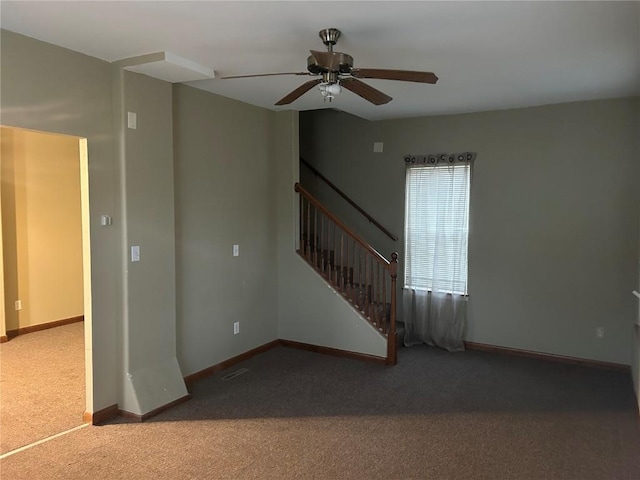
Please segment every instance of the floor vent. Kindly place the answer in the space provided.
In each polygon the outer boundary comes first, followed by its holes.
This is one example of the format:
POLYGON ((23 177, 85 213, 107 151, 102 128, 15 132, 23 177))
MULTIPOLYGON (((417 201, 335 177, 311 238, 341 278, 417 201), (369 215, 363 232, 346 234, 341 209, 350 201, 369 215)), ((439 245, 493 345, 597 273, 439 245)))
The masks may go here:
POLYGON ((249 371, 249 369, 247 368, 241 368, 237 370, 226 375, 222 377, 222 380, 230 380, 249 371))

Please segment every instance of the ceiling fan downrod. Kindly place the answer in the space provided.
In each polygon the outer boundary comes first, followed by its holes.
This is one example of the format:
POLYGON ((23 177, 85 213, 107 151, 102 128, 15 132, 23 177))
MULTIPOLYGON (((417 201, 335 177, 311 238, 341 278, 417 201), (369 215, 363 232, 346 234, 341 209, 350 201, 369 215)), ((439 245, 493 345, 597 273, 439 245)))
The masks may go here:
POLYGON ((326 45, 329 52, 333 52, 333 47, 337 42, 341 34, 340 30, 336 28, 328 28, 320 31, 319 36, 325 45, 326 45))

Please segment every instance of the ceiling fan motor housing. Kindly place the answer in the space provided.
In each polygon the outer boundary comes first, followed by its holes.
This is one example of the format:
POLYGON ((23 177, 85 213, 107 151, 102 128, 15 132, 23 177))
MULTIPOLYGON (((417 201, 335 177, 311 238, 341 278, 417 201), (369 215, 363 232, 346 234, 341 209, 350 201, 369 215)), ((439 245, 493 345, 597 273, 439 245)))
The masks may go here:
MULTIPOLYGON (((349 55, 345 53, 339 52, 332 52, 332 55, 339 58, 339 66, 337 70, 333 70, 341 74, 346 74, 350 73, 353 66, 353 58, 349 55)), ((315 74, 320 74, 328 72, 330 70, 325 66, 319 65, 313 55, 312 55, 307 58, 307 68, 310 73, 315 74)))

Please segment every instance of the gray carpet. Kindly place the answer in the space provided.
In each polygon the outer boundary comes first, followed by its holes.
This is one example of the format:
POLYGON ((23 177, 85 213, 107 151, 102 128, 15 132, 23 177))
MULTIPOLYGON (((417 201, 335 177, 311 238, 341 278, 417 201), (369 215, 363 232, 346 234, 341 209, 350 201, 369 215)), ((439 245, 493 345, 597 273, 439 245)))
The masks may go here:
POLYGON ((0 465, 7 478, 27 478, 274 479, 303 478, 332 479, 612 479, 640 479, 640 425, 629 374, 474 351, 453 354, 422 346, 399 351, 399 365, 391 368, 280 347, 194 385, 193 399, 140 425, 121 420, 99 427, 86 428, 2 460, 0 465), (221 377, 243 366, 250 371, 227 381, 221 377))
POLYGON ((85 407, 84 324, 81 322, 18 336, 0 346, 0 453, 4 453, 82 424, 82 418, 85 407))

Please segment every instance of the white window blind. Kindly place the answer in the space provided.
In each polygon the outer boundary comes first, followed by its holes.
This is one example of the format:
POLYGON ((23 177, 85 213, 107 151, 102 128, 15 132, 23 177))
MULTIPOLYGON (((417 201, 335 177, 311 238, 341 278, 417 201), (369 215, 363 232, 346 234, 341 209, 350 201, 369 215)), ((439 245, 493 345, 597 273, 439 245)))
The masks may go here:
POLYGON ((470 179, 470 163, 465 164, 432 166, 419 166, 407 168, 406 187, 405 250, 405 288, 420 289, 463 294, 467 294, 467 267, 468 221, 470 179))

